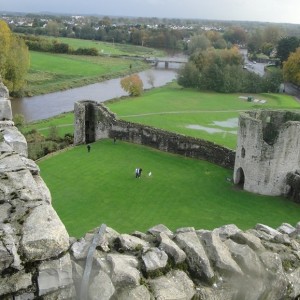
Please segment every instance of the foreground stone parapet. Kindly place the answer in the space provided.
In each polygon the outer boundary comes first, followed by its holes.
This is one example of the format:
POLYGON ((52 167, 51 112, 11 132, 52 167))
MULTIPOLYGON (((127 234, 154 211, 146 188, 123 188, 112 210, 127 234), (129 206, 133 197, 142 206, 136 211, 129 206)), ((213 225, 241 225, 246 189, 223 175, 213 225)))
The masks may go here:
POLYGON ((23 236, 21 243, 26 260, 32 261, 33 260, 43 260, 58 256, 59 254, 68 250, 69 244, 69 237, 64 226, 58 217, 52 206, 46 204, 35 207, 29 214, 23 226, 22 234, 23 236))
MULTIPOLYGON (((68 253, 69 245, 69 236, 64 226, 51 205, 51 196, 49 190, 40 175, 39 168, 34 161, 27 158, 27 144, 25 139, 12 122, 10 103, 8 99, 0 99, 0 299, 14 299, 18 300, 41 299, 75 299, 75 289, 73 283, 72 264, 68 253)), ((0 95, 3 90, 0 84, 0 95)))
MULTIPOLYGON (((157 225, 164 230, 149 230, 145 233, 135 233, 125 235, 127 241, 136 241, 131 247, 120 247, 120 241, 124 236, 107 227, 104 237, 108 234, 110 241, 108 248, 104 250, 98 247, 94 256, 93 269, 90 280, 90 299, 96 299, 102 295, 106 299, 175 299, 230 300, 243 299, 247 300, 268 299, 276 300, 287 299, 294 300, 300 298, 300 238, 292 238, 297 228, 285 223, 276 229, 262 224, 257 224, 254 229, 243 231, 232 224, 211 230, 196 230, 192 228, 181 228, 173 232, 165 226, 157 225), (281 228, 288 228, 290 234, 280 233, 281 228), (285 239, 276 239, 277 235, 286 237, 285 239), (140 235, 138 240, 134 235, 140 235), (114 232, 113 238, 110 232, 114 232), (146 244, 148 248, 142 247, 146 244), (287 247, 287 237, 289 242, 287 247)), ((79 267, 84 265, 86 255, 73 256, 73 270, 75 277, 77 292, 79 294, 82 272, 79 267)), ((91 243, 91 237, 89 233, 80 239, 80 243, 88 247, 91 243)))

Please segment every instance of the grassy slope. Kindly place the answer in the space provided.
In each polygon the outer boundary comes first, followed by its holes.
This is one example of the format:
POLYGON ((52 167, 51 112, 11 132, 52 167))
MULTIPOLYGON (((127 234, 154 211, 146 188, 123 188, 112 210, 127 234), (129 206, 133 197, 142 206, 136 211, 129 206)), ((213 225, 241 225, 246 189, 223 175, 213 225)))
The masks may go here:
POLYGON ((140 123, 199 138, 201 138, 235 149, 236 143, 236 134, 229 131, 236 131, 238 127, 223 127, 214 123, 215 121, 222 122, 233 118, 237 118, 240 112, 245 110, 269 108, 282 109, 300 109, 300 104, 292 97, 287 95, 277 94, 268 94, 254 95, 254 98, 268 101, 264 104, 259 104, 240 99, 241 94, 222 94, 196 91, 193 89, 182 89, 175 84, 152 90, 145 93, 142 97, 134 98, 129 98, 125 100, 111 102, 106 104, 118 117, 130 121, 140 123), (200 125, 209 128, 221 130, 219 133, 209 133, 203 130, 188 129, 187 125, 200 125))
POLYGON ((52 126, 56 126, 58 133, 59 136, 62 137, 67 133, 73 133, 74 131, 74 113, 72 112, 70 113, 64 113, 55 117, 35 122, 30 123, 23 127, 22 129, 22 133, 25 133, 33 129, 40 131, 43 135, 48 136, 49 132, 49 128, 52 126))
POLYGON ((235 189, 227 179, 232 176, 232 172, 204 161, 194 160, 161 152, 141 146, 133 145, 118 141, 115 146, 110 139, 92 144, 92 150, 88 154, 85 146, 80 146, 39 162, 42 176, 52 193, 54 207, 65 224, 70 235, 79 237, 87 231, 104 223, 121 232, 130 232, 134 230, 144 231, 154 225, 162 223, 169 227, 173 230, 183 226, 193 226, 197 228, 211 229, 229 223, 234 223, 242 229, 252 228, 258 222, 267 224, 274 227, 278 226, 283 222, 294 224, 299 221, 300 206, 281 198, 256 195, 235 189), (134 179, 134 171, 136 167, 142 167, 144 171, 141 179, 134 179), (146 174, 151 170, 153 175, 150 177, 146 174))
POLYGON ((128 74, 130 72, 129 65, 132 64, 132 71, 137 71, 145 69, 149 66, 141 61, 126 59, 99 56, 95 57, 91 56, 82 56, 59 54, 46 53, 30 51, 31 66, 27 77, 28 85, 25 92, 30 95, 36 95, 71 88, 77 86, 81 86, 103 80, 128 74))

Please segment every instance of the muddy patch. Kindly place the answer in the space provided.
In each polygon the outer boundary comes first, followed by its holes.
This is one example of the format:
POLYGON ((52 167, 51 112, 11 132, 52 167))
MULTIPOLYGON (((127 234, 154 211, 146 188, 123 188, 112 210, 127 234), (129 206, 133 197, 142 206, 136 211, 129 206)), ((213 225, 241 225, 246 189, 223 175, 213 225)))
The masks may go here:
POLYGON ((237 130, 224 130, 223 128, 237 128, 238 126, 238 118, 233 118, 223 121, 213 121, 213 123, 209 125, 216 126, 220 127, 222 128, 211 127, 204 126, 195 124, 190 124, 186 126, 186 128, 196 130, 201 130, 211 134, 218 133, 226 133, 237 134, 237 130))

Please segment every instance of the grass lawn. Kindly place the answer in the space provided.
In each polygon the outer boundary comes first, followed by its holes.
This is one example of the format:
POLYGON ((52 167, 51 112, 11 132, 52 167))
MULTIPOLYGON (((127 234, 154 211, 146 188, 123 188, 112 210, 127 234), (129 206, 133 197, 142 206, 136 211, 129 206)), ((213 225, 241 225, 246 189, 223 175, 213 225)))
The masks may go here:
POLYGON ((261 94, 257 95, 225 94, 210 92, 203 92, 192 89, 183 89, 174 83, 167 86, 146 92, 141 97, 122 99, 118 101, 111 101, 106 103, 110 110, 117 114, 118 118, 133 122, 140 123, 198 138, 208 140, 235 150, 237 137, 236 133, 238 124, 237 119, 241 111, 256 109, 300 109, 300 104, 293 97, 281 94, 261 94), (246 98, 251 96, 259 102, 248 102, 246 98))
POLYGON ((300 219, 300 206, 283 198, 256 195, 236 189, 227 179, 232 177, 232 171, 217 166, 204 161, 195 160, 157 151, 146 147, 119 142, 114 145, 111 140, 104 140, 92 144, 91 152, 87 153, 86 146, 79 146, 72 149, 42 160, 38 163, 41 170, 41 174, 52 194, 53 205, 66 227, 71 236, 81 237, 85 232, 104 223, 122 233, 129 233, 135 230, 145 231, 155 225, 162 223, 174 230, 183 226, 193 226, 198 229, 210 229, 227 224, 233 223, 242 229, 252 228, 256 223, 263 223, 275 227, 279 226, 283 221, 295 225, 300 219), (135 179, 134 171, 137 166, 143 168, 142 179, 135 179), (147 175, 149 171, 153 172, 151 178, 147 175))
POLYGON ((30 59, 31 63, 29 72, 26 79, 28 83, 25 89, 25 93, 29 95, 35 95, 47 93, 55 91, 63 90, 77 86, 81 86, 125 75, 131 72, 137 72, 148 68, 149 66, 144 62, 136 60, 108 57, 98 56, 85 56, 47 53, 30 51, 30 59), (132 65, 132 69, 129 68, 130 64, 132 65))

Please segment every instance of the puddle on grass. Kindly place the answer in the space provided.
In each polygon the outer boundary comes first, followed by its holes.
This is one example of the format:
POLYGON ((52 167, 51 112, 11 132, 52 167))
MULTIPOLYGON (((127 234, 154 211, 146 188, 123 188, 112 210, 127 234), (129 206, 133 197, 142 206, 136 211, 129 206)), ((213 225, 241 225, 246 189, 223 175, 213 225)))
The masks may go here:
MULTIPOLYGON (((191 129, 197 130, 201 130, 211 134, 218 133, 225 133, 237 134, 237 130, 232 130, 230 131, 219 128, 208 127, 194 124, 189 124, 191 125, 187 125, 186 128, 191 129)), ((214 121, 212 125, 217 126, 224 128, 237 128, 238 126, 238 118, 233 118, 223 121, 214 121)))
POLYGON ((214 125, 221 127, 230 128, 237 128, 238 126, 238 118, 233 118, 223 121, 214 121, 213 124, 214 125))

